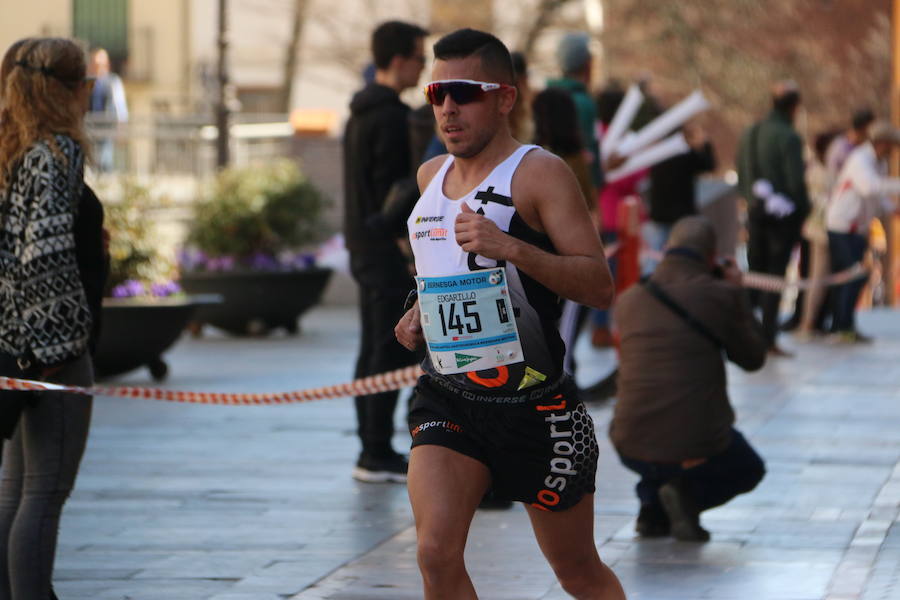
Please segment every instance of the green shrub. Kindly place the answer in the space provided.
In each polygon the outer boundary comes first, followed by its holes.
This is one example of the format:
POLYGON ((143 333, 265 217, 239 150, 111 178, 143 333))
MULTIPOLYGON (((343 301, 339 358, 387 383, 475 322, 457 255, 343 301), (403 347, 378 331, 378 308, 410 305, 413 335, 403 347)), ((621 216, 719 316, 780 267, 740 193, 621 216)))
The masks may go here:
MULTIPOLYGON (((187 240, 189 248, 206 259, 228 258, 243 266, 251 266, 261 255, 277 259, 289 252, 297 252, 322 237, 322 213, 327 203, 325 197, 305 176, 293 161, 282 160, 269 164, 223 170, 214 181, 209 195, 196 205, 187 240)), ((204 268, 202 262, 193 267, 204 268)))
POLYGON ((148 213, 159 205, 159 201, 154 201, 148 188, 129 178, 123 178, 118 183, 116 193, 110 189, 97 190, 101 196, 106 196, 104 203, 104 226, 109 235, 110 271, 106 288, 106 295, 125 295, 117 291, 127 284, 133 292, 126 295, 139 295, 135 291, 138 283, 143 286, 149 295, 152 286, 161 286, 170 283, 177 271, 174 261, 160 252, 154 229, 153 221, 148 213))

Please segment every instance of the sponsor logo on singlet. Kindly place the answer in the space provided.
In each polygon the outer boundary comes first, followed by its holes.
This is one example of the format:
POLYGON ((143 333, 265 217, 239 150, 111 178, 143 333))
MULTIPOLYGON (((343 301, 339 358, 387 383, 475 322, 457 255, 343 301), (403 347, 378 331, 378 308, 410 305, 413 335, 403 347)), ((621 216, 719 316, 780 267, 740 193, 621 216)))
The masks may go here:
POLYGON ((435 227, 435 228, 413 232, 410 236, 413 241, 424 239, 428 239, 432 241, 443 241, 447 239, 448 229, 441 227, 435 227))

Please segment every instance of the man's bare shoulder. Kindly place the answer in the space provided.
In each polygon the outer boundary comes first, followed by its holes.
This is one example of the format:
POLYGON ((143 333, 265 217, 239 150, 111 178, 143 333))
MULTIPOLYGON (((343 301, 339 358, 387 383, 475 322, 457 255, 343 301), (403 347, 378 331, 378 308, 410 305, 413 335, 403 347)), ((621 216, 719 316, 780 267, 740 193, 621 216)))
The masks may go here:
POLYGON ((434 177, 448 157, 448 154, 441 154, 430 159, 421 165, 420 166, 417 172, 417 181, 420 192, 424 192, 425 189, 434 177))
POLYGON ((515 173, 512 184, 514 197, 544 197, 551 191, 555 192, 562 188, 577 189, 577 182, 572 171, 565 161, 556 155, 540 147, 526 154, 515 173))
POLYGON ((544 181, 549 178, 562 177, 572 177, 571 170, 562 158, 542 148, 537 148, 527 153, 523 158, 517 173, 521 172, 523 179, 536 183, 544 181))

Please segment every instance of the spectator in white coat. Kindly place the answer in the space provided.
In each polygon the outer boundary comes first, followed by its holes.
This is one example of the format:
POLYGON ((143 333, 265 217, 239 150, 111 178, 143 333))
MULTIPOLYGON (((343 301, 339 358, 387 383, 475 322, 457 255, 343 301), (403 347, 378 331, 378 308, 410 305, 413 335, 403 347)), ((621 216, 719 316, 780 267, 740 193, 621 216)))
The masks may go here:
MULTIPOLYGON (((888 122, 880 121, 871 126, 869 141, 858 146, 851 152, 839 174, 829 205, 826 218, 832 271, 839 272, 852 266, 863 259, 868 246, 868 238, 871 221, 894 209, 894 204, 888 197, 900 195, 900 178, 888 177, 886 173, 886 161, 893 147, 900 144, 900 131, 888 122)), ((858 279, 835 288, 834 318, 832 328, 837 340, 845 342, 865 342, 869 339, 857 331, 855 325, 855 305, 865 283, 865 279, 858 279)))

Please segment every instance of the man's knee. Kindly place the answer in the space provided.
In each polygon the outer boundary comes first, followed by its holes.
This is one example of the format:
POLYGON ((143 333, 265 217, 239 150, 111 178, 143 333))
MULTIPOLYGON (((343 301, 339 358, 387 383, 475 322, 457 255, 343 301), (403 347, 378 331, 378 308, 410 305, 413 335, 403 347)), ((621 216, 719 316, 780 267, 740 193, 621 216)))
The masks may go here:
POLYGON ((752 491, 761 482, 765 475, 766 471, 764 461, 756 454, 753 459, 748 462, 747 466, 744 470, 744 475, 740 482, 740 487, 737 493, 746 493, 752 491))
POLYGON ((464 563, 464 546, 440 537, 431 535, 420 535, 417 547, 417 559, 423 574, 427 579, 438 579, 456 572, 464 563))
POLYGON ((561 586, 567 593, 575 598, 587 597, 596 586, 602 567, 600 560, 595 556, 589 554, 581 556, 573 556, 563 560, 550 561, 561 586))

